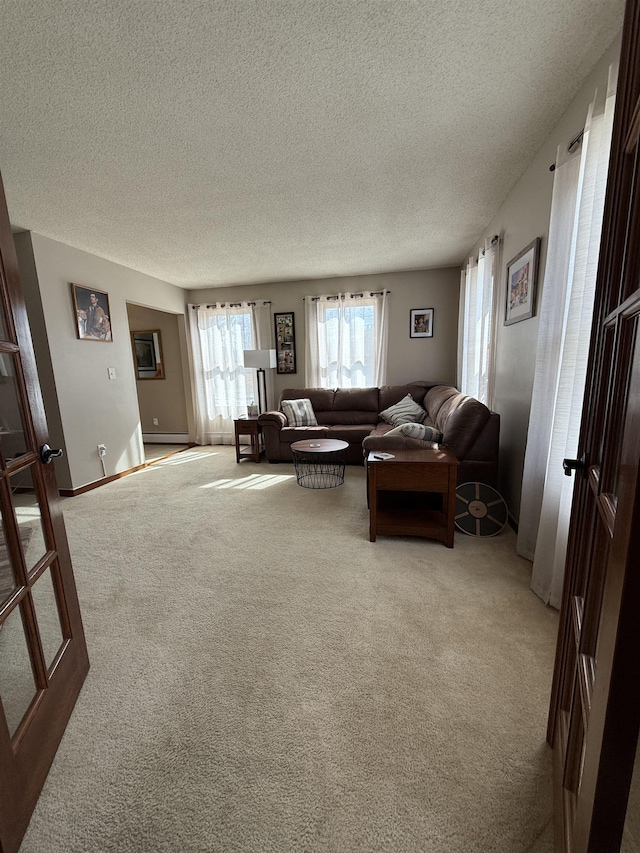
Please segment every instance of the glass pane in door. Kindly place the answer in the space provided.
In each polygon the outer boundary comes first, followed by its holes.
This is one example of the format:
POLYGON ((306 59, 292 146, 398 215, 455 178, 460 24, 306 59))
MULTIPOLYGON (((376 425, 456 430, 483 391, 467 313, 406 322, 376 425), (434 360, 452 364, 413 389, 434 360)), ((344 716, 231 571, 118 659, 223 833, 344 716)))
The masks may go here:
POLYGON ((27 570, 32 569, 48 550, 46 545, 40 504, 33 476, 33 466, 30 466, 16 473, 10 477, 10 483, 14 508, 19 531, 21 545, 27 570))
POLYGON ((6 324, 5 311, 0 300, 0 341, 8 341, 7 322, 6 324))
POLYGON ((6 600, 16 588, 16 584, 5 533, 4 524, 1 517, 2 513, 0 509, 0 605, 6 600))
POLYGON ((10 734, 14 734, 35 695, 36 687, 21 616, 20 607, 16 607, 0 626, 0 696, 10 734))
POLYGON ((49 670, 63 642, 63 633, 60 621, 59 610, 50 567, 43 572, 32 588, 32 594, 41 641, 43 649, 46 666, 49 670))
POLYGON ((0 352, 0 438, 5 459, 8 462, 17 458, 28 450, 16 377, 14 359, 18 357, 0 352))

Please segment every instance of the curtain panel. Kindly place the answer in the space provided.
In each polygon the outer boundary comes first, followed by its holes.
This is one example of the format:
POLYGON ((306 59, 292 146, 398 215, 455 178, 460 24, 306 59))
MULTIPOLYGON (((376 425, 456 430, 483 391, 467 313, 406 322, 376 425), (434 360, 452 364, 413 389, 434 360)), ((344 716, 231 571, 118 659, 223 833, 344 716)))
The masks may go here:
POLYGON ((341 387, 376 387, 386 383, 389 300, 389 292, 376 293, 366 293, 359 294, 351 293, 305 297, 306 342, 305 355, 305 386, 310 387, 334 388, 341 387))
POLYGON ((533 561, 531 587, 542 600, 556 608, 560 608, 574 480, 565 476, 562 467, 563 458, 577 456, 584 394, 614 111, 616 69, 611 68, 606 97, 595 98, 589 109, 580 150, 573 155, 559 149, 555 170, 546 265, 539 317, 538 343, 524 469, 517 552, 533 561))
POLYGON ((461 285, 461 292, 463 308, 460 316, 462 345, 461 349, 460 388, 462 393, 477 398, 491 409, 493 402, 494 370, 494 348, 496 319, 495 302, 495 274, 497 266, 497 241, 487 239, 483 249, 479 250, 477 261, 470 257, 461 285))
POLYGON ((244 368, 243 350, 258 348, 256 313, 255 303, 243 303, 189 306, 190 329, 194 368, 195 406, 196 412, 196 444, 234 444, 234 419, 247 416, 247 405, 257 399, 257 388, 254 370, 244 368))

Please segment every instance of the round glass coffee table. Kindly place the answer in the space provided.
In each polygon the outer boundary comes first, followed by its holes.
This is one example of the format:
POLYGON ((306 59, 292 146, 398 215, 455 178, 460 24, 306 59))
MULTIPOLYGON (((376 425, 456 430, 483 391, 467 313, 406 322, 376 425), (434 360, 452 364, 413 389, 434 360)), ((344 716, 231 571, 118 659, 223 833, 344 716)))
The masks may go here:
POLYGON ((301 487, 313 489, 323 489, 334 488, 344 483, 344 477, 348 442, 334 439, 317 439, 315 440, 305 440, 292 443, 291 447, 297 482, 301 487))

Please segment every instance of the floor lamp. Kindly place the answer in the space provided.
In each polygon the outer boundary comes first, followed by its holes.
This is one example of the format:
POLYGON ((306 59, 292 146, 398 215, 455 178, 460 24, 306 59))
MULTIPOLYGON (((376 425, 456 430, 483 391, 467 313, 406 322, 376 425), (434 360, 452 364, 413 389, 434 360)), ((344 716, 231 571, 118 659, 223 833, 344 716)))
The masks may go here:
POLYGON ((263 398, 266 410, 267 404, 266 377, 265 370, 275 368, 277 363, 276 358, 276 352, 273 348, 267 350, 247 350, 243 351, 244 359, 244 368, 250 368, 257 369, 258 403, 259 414, 263 414, 263 398))

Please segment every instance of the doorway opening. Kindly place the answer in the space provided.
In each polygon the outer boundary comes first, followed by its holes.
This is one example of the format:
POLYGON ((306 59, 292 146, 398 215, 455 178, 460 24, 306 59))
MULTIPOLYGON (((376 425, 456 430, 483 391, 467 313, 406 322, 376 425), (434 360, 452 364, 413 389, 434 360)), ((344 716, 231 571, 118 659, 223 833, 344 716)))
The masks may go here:
POLYGON ((153 462, 189 448, 189 421, 187 403, 188 375, 185 369, 186 362, 185 353, 186 342, 179 315, 127 302, 127 310, 132 350, 132 369, 135 373, 137 394, 145 462, 153 462))

